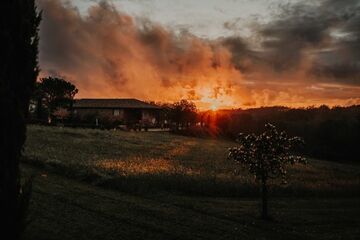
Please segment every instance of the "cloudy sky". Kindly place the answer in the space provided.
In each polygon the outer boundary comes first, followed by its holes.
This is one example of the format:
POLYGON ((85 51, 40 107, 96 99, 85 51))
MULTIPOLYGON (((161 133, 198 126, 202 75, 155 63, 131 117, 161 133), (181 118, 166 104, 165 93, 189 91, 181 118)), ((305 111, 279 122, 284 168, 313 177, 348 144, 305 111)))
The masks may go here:
MULTIPOLYGON (((180 1, 172 0, 113 0, 112 3, 119 9, 134 17, 144 18, 144 17, 161 24, 166 27, 178 31, 185 30, 204 38, 215 38, 227 36, 231 36, 235 34, 249 34, 249 24, 254 20, 265 22, 270 20, 272 15, 279 5, 290 2, 283 0, 274 1, 264 0, 199 0, 195 1, 191 0, 184 0, 180 1)), ((85 0, 73 0, 73 4, 77 6, 81 12, 86 14, 88 7, 99 1, 85 0)), ((296 3, 297 0, 291 1, 296 3)))
POLYGON ((187 99, 194 101, 200 109, 215 108, 241 108, 280 105, 299 107, 324 104, 333 105, 343 105, 360 104, 360 0, 320 0, 316 1, 280 0, 196 0, 114 0, 110 1, 80 0, 67 1, 59 0, 38 0, 38 6, 43 12, 43 19, 40 29, 40 64, 43 76, 62 76, 75 83, 80 91, 78 97, 132 97, 163 102, 187 99))

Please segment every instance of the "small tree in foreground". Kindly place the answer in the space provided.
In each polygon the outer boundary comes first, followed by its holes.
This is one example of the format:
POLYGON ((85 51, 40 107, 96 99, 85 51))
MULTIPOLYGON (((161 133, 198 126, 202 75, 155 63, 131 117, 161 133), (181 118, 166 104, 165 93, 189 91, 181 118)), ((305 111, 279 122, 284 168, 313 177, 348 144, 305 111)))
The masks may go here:
POLYGON ((260 135, 252 134, 247 135, 243 134, 239 134, 237 141, 240 145, 237 147, 230 148, 228 158, 234 160, 239 163, 246 166, 250 172, 261 183, 262 201, 262 210, 261 215, 263 219, 268 219, 268 184, 269 179, 281 178, 284 183, 286 183, 286 170, 285 168, 287 164, 306 163, 306 159, 304 157, 292 154, 294 148, 304 143, 300 137, 288 137, 284 131, 279 132, 274 125, 266 124, 265 126, 266 130, 260 135))

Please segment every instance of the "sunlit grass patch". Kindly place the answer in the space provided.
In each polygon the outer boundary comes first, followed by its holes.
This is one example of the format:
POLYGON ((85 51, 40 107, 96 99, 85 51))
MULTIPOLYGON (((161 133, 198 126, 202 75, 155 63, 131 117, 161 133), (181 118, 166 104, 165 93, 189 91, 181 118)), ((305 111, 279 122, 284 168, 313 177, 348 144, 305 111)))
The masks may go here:
POLYGON ((115 173, 117 174, 126 176, 126 175, 149 174, 160 174, 176 172, 178 167, 173 165, 170 160, 160 159, 149 159, 137 158, 133 158, 130 160, 103 160, 96 163, 95 166, 100 169, 115 173))
MULTIPOLYGON (((210 139, 201 139, 174 135, 165 133, 108 131, 35 126, 29 126, 25 152, 26 161, 67 176, 106 185, 107 187, 125 190, 144 189, 178 191, 204 195, 227 196, 253 196, 259 193, 257 183, 247 170, 227 159, 227 149, 237 144, 229 141, 210 139)), ((280 185, 280 182, 271 182, 271 188, 272 194, 279 195, 311 196, 316 195, 329 196, 360 195, 360 168, 356 166, 309 159, 309 165, 293 165, 288 171, 289 181, 288 185, 280 185)))

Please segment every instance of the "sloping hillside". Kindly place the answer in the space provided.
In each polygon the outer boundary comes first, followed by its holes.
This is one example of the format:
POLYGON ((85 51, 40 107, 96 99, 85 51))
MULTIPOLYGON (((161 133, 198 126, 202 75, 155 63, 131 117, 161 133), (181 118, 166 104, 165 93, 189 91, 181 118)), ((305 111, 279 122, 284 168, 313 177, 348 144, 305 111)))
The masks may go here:
POLYGON ((310 159, 308 166, 295 166, 290 169, 290 184, 285 186, 273 184, 271 188, 270 213, 275 220, 268 222, 258 220, 258 186, 247 172, 226 159, 227 148, 235 143, 218 140, 190 138, 163 133, 140 133, 29 126, 28 135, 22 167, 25 177, 34 174, 35 178, 30 209, 30 223, 25 235, 25 239, 197 239, 356 239, 359 235, 360 170, 358 166, 346 165, 310 159))
MULTIPOLYGON (((253 178, 243 169, 227 159, 227 149, 236 143, 221 140, 192 138, 164 133, 110 131, 32 126, 28 128, 28 137, 25 150, 26 162, 50 169, 56 173, 124 191, 138 192, 163 190, 213 196, 255 196, 259 193, 253 178)), ((277 184, 272 187, 273 194, 283 196, 309 196, 318 195, 347 196, 360 195, 360 170, 358 166, 354 166, 310 159, 308 166, 298 165, 290 168, 289 175, 290 180, 288 185, 277 184)))

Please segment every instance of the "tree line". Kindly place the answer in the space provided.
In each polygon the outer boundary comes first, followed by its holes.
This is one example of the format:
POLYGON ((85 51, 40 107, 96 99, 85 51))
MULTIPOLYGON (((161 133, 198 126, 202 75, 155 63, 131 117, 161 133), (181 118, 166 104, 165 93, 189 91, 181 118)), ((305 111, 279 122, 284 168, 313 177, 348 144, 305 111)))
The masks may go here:
MULTIPOLYGON (((271 123, 292 135, 302 137, 305 141, 304 153, 312 157, 341 161, 356 161, 360 153, 357 142, 360 137, 360 106, 338 107, 331 108, 327 106, 300 108, 295 109, 281 106, 244 109, 209 111, 199 111, 193 102, 184 100, 172 103, 156 103, 162 108, 158 118, 162 126, 169 127, 175 133, 200 137, 219 137, 235 139, 239 132, 249 134, 262 132, 266 123, 271 123)), ((31 100, 36 109, 34 113, 36 118, 48 123, 54 120, 68 123, 70 126, 79 123, 95 123, 94 116, 90 116, 85 119, 79 119, 73 116, 71 107, 78 90, 75 85, 61 78, 47 77, 37 82, 31 100)), ((112 121, 112 119, 101 119, 101 122, 111 128, 116 127, 117 122, 112 121)))
POLYGON ((319 107, 311 107, 294 109, 285 107, 267 107, 250 109, 222 110, 215 112, 210 111, 198 113, 198 124, 179 133, 195 136, 208 136, 223 137, 235 140, 239 132, 248 134, 255 133, 257 134, 265 130, 264 125, 269 122, 293 136, 300 136, 305 140, 306 144, 303 149, 304 153, 310 156, 329 160, 344 161, 357 161, 360 154, 359 142, 360 136, 360 106, 339 107, 341 106, 330 108, 324 105, 319 107))

